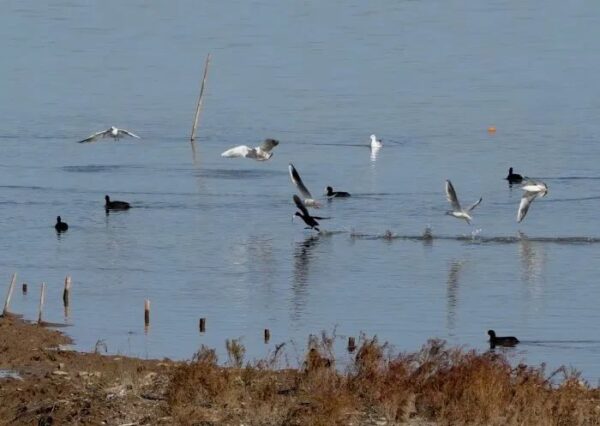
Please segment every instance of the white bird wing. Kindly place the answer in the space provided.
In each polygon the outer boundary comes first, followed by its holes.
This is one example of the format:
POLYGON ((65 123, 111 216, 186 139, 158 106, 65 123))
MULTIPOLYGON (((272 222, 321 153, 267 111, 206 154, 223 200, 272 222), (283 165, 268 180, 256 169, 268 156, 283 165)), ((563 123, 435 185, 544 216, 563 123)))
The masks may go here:
POLYGON ((535 192, 525 192, 522 197, 520 202, 518 211, 517 216, 517 222, 520 223, 525 217, 528 211, 531 204, 539 194, 535 192))
POLYGON ((452 207, 453 211, 460 211, 462 210, 459 202, 454 188, 450 180, 446 180, 446 193, 448 201, 450 202, 452 207))
POLYGON ((137 135, 124 129, 118 129, 118 134, 122 135, 123 134, 128 135, 135 138, 142 139, 137 135))
POLYGON ((289 171, 292 182, 294 183, 304 199, 311 199, 313 198, 311 194, 305 186, 302 181, 299 175, 294 166, 290 163, 289 166, 289 171))
POLYGON ((254 148, 250 148, 245 145, 240 145, 227 150, 222 153, 221 156, 231 158, 245 157, 256 158, 256 152, 254 148))
POLYGON ((468 206, 467 212, 469 212, 476 208, 482 201, 482 197, 480 197, 480 199, 472 205, 469 208, 468 206))
POLYGON ((102 137, 111 132, 111 128, 108 129, 103 131, 97 132, 89 136, 85 139, 80 141, 78 141, 78 143, 82 143, 93 142, 99 138, 102 137))
POLYGON ((273 139, 268 138, 264 140, 264 141, 258 148, 263 151, 265 152, 269 152, 280 143, 278 142, 280 141, 273 139))

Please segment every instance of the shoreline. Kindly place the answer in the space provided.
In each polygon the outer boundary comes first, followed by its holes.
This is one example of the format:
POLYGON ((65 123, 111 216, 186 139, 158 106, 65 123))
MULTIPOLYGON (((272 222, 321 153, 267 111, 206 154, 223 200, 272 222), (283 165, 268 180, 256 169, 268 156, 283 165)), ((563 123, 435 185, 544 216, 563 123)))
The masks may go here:
POLYGON ((0 424, 79 424, 134 425, 176 424, 229 425, 395 425, 428 426, 449 424, 600 424, 600 389, 591 387, 575 373, 562 368, 549 375, 542 368, 522 365, 512 368, 503 355, 448 348, 442 341, 432 340, 420 351, 410 354, 390 354, 386 345, 364 337, 357 344, 352 364, 343 371, 336 369, 331 356, 331 343, 325 336, 311 339, 301 368, 282 367, 277 350, 268 358, 248 364, 244 360, 245 348, 236 340, 226 341, 228 360, 224 365, 218 361, 214 350, 202 347, 190 361, 146 360, 124 356, 63 350, 72 340, 65 334, 10 315, 0 320, 0 424))

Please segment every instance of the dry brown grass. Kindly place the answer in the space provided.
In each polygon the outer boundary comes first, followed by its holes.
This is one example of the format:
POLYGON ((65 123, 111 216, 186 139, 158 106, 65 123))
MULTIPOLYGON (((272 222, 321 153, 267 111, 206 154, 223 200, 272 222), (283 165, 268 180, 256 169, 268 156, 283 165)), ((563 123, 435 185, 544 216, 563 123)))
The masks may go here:
POLYGON ((421 424, 425 421, 445 425, 600 425, 600 391, 583 382, 577 373, 562 368, 548 376, 543 367, 511 366, 504 355, 449 348, 440 340, 431 340, 416 354, 392 354, 387 346, 363 336, 352 362, 343 372, 335 368, 332 352, 333 339, 324 335, 319 338, 311 336, 302 368, 278 368, 279 349, 268 359, 243 366, 244 347, 237 341, 228 341, 229 367, 220 367, 214 350, 202 348, 191 361, 176 368, 168 385, 167 398, 170 415, 180 424, 315 425, 379 424, 421 424))

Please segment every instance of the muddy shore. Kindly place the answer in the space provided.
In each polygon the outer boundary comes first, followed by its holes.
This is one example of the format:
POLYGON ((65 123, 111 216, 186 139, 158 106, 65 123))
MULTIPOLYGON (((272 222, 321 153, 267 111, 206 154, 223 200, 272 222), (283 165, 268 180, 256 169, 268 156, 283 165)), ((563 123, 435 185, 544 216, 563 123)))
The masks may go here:
POLYGON ((355 354, 354 364, 341 373, 327 355, 326 341, 317 341, 310 345, 303 365, 298 368, 282 368, 277 365, 276 353, 271 359, 247 363, 243 360, 244 348, 235 341, 227 342, 229 358, 225 366, 219 362, 213 350, 202 347, 191 361, 150 360, 77 352, 67 349, 71 339, 61 332, 26 322, 16 317, 0 318, 0 424, 15 425, 194 425, 370 425, 515 424, 600 425, 600 391, 581 380, 576 373, 562 370, 550 375, 541 369, 521 365, 514 368, 500 355, 469 352, 445 347, 443 342, 431 341, 418 353, 389 355, 375 339, 363 339, 355 354))

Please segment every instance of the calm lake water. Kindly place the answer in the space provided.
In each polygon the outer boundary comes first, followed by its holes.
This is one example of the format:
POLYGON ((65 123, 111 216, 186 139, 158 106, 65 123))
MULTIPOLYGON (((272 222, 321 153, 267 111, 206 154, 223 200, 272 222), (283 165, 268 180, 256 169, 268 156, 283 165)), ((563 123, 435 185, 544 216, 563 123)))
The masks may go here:
POLYGON ((92 350, 101 338, 110 352, 145 357, 190 358, 202 343, 223 352, 225 338, 242 338, 249 359, 265 356, 278 343, 287 341, 290 363, 301 357, 308 335, 326 330, 339 336, 340 357, 345 336, 376 335, 400 351, 414 350, 433 337, 480 350, 487 349, 487 329, 520 337, 522 344, 507 352, 517 361, 575 366, 596 385, 600 377, 599 299, 600 111, 597 76, 600 63, 600 3, 549 1, 542 6, 510 1, 328 1, 139 2, 7 1, 0 16, 0 37, 3 51, 0 144, 1 281, 7 284, 13 271, 30 286, 29 294, 13 296, 13 310, 35 319, 40 282, 48 283, 46 321, 66 322, 79 350, 92 350), (351 199, 322 201, 323 235, 304 229, 298 220, 292 222, 294 190, 286 169, 292 161, 314 195, 328 185, 353 193, 351 199), (508 167, 549 184, 549 196, 535 201, 524 222, 515 223, 521 190, 504 182, 508 167), (239 144, 255 145, 268 136, 281 140, 270 162, 221 158, 220 152, 239 144), (443 181, 450 177, 465 205, 483 196, 471 226, 448 216, 443 181), (205 56, 213 54, 194 163, 188 139, 205 56), (76 141, 114 124, 139 134, 143 139, 77 145, 76 141), (102 207, 104 194, 133 203, 130 211, 106 215, 102 207), (74 277, 70 314, 65 320, 61 295, 66 274, 74 277), (143 331, 143 299, 152 301, 151 329, 143 331), (58 214, 71 226, 67 233, 57 237, 52 226, 58 214), (385 141, 375 158, 367 146, 372 132, 385 141), (428 225, 435 239, 381 238, 387 230, 400 237, 418 237, 428 225), (198 318, 207 317, 207 333, 198 333, 198 318), (271 343, 262 343, 263 328, 271 328, 271 343))

